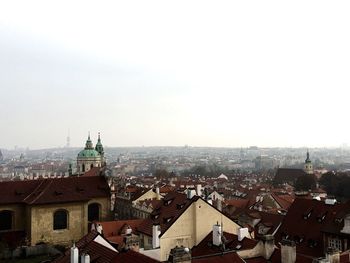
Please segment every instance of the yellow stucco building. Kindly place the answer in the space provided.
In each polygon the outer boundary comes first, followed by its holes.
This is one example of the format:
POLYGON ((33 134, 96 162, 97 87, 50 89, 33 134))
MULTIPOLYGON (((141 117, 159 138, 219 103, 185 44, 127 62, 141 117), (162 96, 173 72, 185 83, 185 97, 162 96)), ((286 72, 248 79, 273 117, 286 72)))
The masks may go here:
POLYGON ((16 237, 18 244, 24 244, 34 245, 42 242, 47 243, 65 245, 71 245, 72 241, 78 240, 83 236, 88 233, 90 223, 95 220, 110 220, 110 192, 108 184, 106 180, 103 176, 82 176, 80 177, 55 178, 39 180, 23 181, 0 182, 0 235, 16 237))
POLYGON ((155 209, 150 218, 145 220, 138 229, 140 233, 141 244, 147 255, 147 250, 154 250, 159 249, 159 260, 164 261, 168 259, 171 249, 182 246, 190 248, 199 244, 212 230, 214 224, 219 223, 223 225, 223 231, 228 233, 237 234, 238 230, 241 227, 214 207, 198 196, 187 196, 184 194, 173 192, 164 197, 162 205, 155 209))

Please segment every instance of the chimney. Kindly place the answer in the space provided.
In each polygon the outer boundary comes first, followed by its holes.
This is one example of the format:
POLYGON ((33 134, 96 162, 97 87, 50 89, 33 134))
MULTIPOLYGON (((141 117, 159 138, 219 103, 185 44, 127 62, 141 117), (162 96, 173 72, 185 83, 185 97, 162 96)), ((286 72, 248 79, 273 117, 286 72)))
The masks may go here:
POLYGON ((156 189, 156 193, 157 197, 156 196, 157 200, 160 200, 160 189, 157 185, 156 189))
POLYGON ((202 196, 202 185, 201 184, 197 184, 196 187, 196 192, 198 196, 202 196))
POLYGON ((245 237, 250 238, 249 232, 248 228, 239 228, 238 231, 238 241, 242 241, 245 237))
POLYGON ((266 259, 270 259, 270 258, 273 253, 275 249, 274 236, 272 235, 265 235, 261 237, 261 239, 263 243, 263 254, 262 256, 266 259))
POLYGON ((188 188, 187 191, 187 197, 188 199, 192 199, 192 198, 195 194, 195 190, 193 189, 188 188))
POLYGON ((222 211, 222 201, 219 199, 217 199, 216 205, 217 203, 216 208, 220 211, 222 211))
POLYGON ((81 261, 79 262, 84 263, 90 263, 90 256, 87 254, 83 253, 82 255, 81 253, 81 261))
POLYGON ((96 228, 96 231, 100 234, 102 235, 103 233, 103 228, 101 224, 99 222, 96 228))
POLYGON ((219 223, 217 222, 218 223, 213 226, 213 245, 218 246, 220 246, 222 243, 222 230, 221 225, 217 224, 219 223))
POLYGON ((255 200, 257 204, 260 200, 260 196, 258 194, 256 197, 256 200, 255 200))
POLYGON ((175 248, 171 249, 169 257, 168 262, 173 263, 191 263, 191 253, 189 248, 181 246, 181 247, 176 246, 175 248))
POLYGON ((75 245, 75 243, 73 243, 73 245, 70 250, 70 263, 79 263, 79 250, 75 245))
POLYGON ((152 227, 152 247, 153 249, 161 247, 160 246, 160 240, 159 235, 161 234, 160 225, 158 224, 154 224, 152 227))
POLYGON ((337 201, 336 200, 334 197, 333 198, 329 198, 325 199, 325 204, 328 205, 335 205, 337 201))
POLYGON ((338 250, 334 248, 328 248, 326 254, 326 258, 329 262, 330 263, 339 263, 340 261, 340 254, 339 250, 338 250))
POLYGON ((284 239, 281 243, 281 263, 295 263, 296 261, 296 246, 294 241, 292 241, 284 239))

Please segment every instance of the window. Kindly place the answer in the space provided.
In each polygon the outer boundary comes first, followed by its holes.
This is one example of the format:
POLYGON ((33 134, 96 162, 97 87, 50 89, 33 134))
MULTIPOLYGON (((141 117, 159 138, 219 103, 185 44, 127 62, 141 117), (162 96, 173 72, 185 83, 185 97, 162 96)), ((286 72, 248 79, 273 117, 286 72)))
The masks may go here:
POLYGON ((53 228, 54 230, 67 229, 68 227, 68 212, 65 210, 59 210, 55 212, 53 217, 53 228))
POLYGON ((100 219, 100 205, 97 203, 93 203, 88 205, 88 221, 90 222, 95 221, 99 221, 100 219))
POLYGON ((342 250, 341 241, 340 239, 336 238, 329 238, 328 242, 328 246, 332 248, 335 248, 341 251, 342 250))
POLYGON ((12 228, 13 218, 13 211, 7 210, 2 210, 4 211, 0 211, 0 231, 9 230, 13 229, 12 228))

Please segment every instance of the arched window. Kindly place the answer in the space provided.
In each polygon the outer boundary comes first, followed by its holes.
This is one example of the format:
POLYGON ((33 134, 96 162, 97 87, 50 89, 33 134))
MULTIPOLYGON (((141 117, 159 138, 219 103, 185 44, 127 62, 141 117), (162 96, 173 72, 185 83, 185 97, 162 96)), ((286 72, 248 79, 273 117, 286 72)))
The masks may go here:
POLYGON ((85 172, 85 164, 82 164, 82 172, 85 172))
POLYGON ((54 213, 53 218, 53 228, 54 230, 67 229, 68 227, 68 212, 65 210, 58 210, 54 213))
POLYGON ((12 228, 13 220, 13 211, 7 210, 2 210, 4 211, 0 211, 0 231, 9 230, 13 229, 12 228))
POLYGON ((91 167, 91 169, 94 167, 92 163, 90 167, 91 167))
POLYGON ((90 222, 95 221, 99 221, 100 219, 100 205, 97 203, 93 203, 88 205, 88 221, 90 222))

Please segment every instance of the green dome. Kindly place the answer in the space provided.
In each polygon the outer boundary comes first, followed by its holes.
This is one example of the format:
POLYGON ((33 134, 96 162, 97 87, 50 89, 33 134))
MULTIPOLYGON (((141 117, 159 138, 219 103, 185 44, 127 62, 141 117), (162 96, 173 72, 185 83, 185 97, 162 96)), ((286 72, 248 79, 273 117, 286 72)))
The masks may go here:
POLYGON ((81 151, 78 154, 78 158, 91 158, 100 157, 99 151, 98 153, 95 149, 85 149, 81 151))

